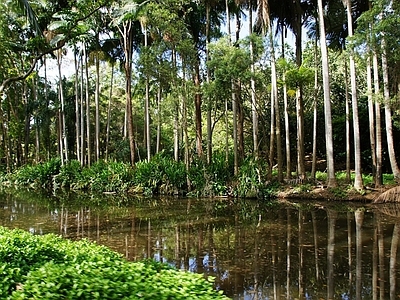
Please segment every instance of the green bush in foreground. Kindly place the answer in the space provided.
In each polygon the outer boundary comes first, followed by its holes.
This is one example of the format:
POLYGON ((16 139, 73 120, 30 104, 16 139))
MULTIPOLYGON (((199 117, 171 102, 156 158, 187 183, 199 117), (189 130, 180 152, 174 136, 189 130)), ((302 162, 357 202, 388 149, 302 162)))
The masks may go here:
POLYGON ((87 241, 72 242, 53 235, 35 236, 21 230, 10 230, 0 227, 0 289, 0 299, 7 299, 167 299, 227 299, 222 293, 215 291, 211 282, 200 275, 173 269, 167 265, 151 261, 137 262, 127 262, 118 254, 105 247, 94 244, 87 241))

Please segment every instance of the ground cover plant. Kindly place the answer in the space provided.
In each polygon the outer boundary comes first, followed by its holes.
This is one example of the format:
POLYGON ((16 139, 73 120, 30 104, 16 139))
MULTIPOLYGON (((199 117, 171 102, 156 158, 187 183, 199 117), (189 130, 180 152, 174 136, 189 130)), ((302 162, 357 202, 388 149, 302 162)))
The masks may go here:
POLYGON ((54 235, 36 236, 21 230, 11 230, 0 227, 0 289, 0 299, 7 299, 150 299, 227 299, 221 291, 216 291, 213 287, 212 278, 206 279, 200 274, 195 274, 174 269, 165 264, 158 263, 153 261, 133 262, 126 261, 118 254, 105 247, 84 240, 76 242, 66 240, 54 235))

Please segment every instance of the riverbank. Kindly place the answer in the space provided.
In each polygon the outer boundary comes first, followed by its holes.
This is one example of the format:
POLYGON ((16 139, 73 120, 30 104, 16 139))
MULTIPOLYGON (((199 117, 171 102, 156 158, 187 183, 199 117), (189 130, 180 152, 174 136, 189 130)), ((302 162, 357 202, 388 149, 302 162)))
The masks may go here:
MULTIPOLYGON (((313 200, 334 201, 354 201, 359 202, 370 203, 379 202, 380 197, 385 193, 397 187, 397 184, 386 184, 379 188, 365 187, 362 191, 358 191, 351 187, 347 185, 343 186, 339 186, 336 188, 329 188, 322 186, 312 186, 307 189, 299 189, 298 187, 294 187, 288 186, 277 193, 277 197, 281 199, 286 199, 290 200, 295 199, 299 200, 304 199, 308 200, 313 199, 313 200)), ((388 202, 395 202, 395 200, 391 201, 385 201, 388 202)))
POLYGON ((76 192, 114 194, 139 194, 147 196, 157 195, 214 198, 212 197, 256 198, 267 200, 274 198, 307 199, 315 199, 333 201, 342 201, 346 200, 372 202, 383 192, 397 185, 392 174, 383 174, 383 187, 378 189, 374 188, 372 174, 363 174, 364 189, 360 191, 354 190, 347 179, 346 172, 342 171, 336 172, 338 187, 330 188, 324 186, 327 174, 322 171, 316 172, 315 178, 302 181, 291 179, 278 183, 275 169, 270 177, 267 173, 268 169, 265 163, 251 159, 245 161, 235 175, 231 166, 226 164, 225 157, 215 157, 213 163, 209 165, 200 160, 192 163, 188 170, 183 162, 178 162, 165 155, 161 154, 148 161, 140 161, 133 167, 128 163, 99 161, 89 166, 82 166, 77 160, 72 160, 63 165, 59 159, 52 159, 43 163, 32 165, 25 165, 1 176, 0 180, 3 185, 46 190, 55 193, 66 190, 76 192))

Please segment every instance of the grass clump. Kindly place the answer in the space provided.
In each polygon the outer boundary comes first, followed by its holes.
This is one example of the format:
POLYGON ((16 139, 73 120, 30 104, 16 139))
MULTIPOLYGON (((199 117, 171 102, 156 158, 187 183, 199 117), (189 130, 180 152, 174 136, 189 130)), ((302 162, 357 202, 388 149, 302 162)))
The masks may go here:
POLYGON ((20 299, 147 299, 227 299, 222 293, 215 290, 211 281, 206 279, 202 275, 176 270, 164 264, 152 261, 135 262, 129 262, 125 260, 118 254, 105 247, 85 241, 74 242, 65 240, 54 235, 35 236, 21 230, 10 230, 0 227, 0 259, 2 263, 0 267, 0 298, 13 300, 20 299))

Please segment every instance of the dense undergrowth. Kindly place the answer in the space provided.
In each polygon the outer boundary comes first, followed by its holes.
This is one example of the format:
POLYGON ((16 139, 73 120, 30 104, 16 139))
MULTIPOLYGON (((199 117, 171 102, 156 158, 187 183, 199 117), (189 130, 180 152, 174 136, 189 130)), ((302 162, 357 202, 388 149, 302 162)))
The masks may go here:
POLYGON ((119 162, 111 162, 99 161, 89 166, 82 167, 78 161, 72 160, 62 166, 60 159, 52 159, 46 162, 34 165, 25 165, 7 174, 3 174, 1 179, 3 184, 45 189, 55 191, 62 189, 78 190, 85 190, 102 193, 107 192, 130 192, 148 195, 154 194, 200 196, 206 197, 213 196, 232 196, 255 197, 261 191, 268 191, 268 184, 265 184, 267 167, 261 162, 256 163, 252 160, 245 161, 239 171, 239 176, 233 176, 233 165, 231 161, 227 163, 224 155, 214 155, 212 164, 207 165, 201 160, 194 160, 188 170, 183 162, 177 162, 163 153, 159 153, 149 161, 140 161, 132 168, 130 164, 119 162))
MULTIPOLYGON (((326 180, 326 172, 317 172, 315 179, 306 181, 289 180, 283 183, 279 183, 273 180, 267 180, 267 164, 261 160, 256 161, 250 157, 242 163, 236 176, 233 173, 233 158, 226 162, 225 155, 219 154, 214 155, 212 163, 208 165, 202 160, 194 160, 188 169, 183 162, 177 162, 162 152, 155 156, 149 161, 140 161, 132 168, 130 164, 119 162, 111 162, 99 161, 89 166, 82 167, 78 161, 72 160, 62 166, 60 159, 52 159, 46 162, 34 165, 25 165, 1 177, 2 184, 7 185, 25 186, 31 188, 40 188, 55 191, 66 189, 74 191, 88 191, 100 193, 110 192, 115 193, 128 192, 149 195, 157 194, 168 195, 178 195, 202 197, 224 196, 269 198, 274 197, 281 191, 290 187, 299 192, 312 190, 314 185, 322 185, 326 180)), ((337 172, 336 177, 340 186, 332 191, 339 196, 345 197, 347 192, 352 189, 351 182, 346 182, 346 172, 337 172)), ((372 175, 363 175, 364 186, 372 185, 373 181, 372 175)), ((394 183, 393 175, 384 175, 384 184, 394 183)))
POLYGON ((54 235, 36 236, 21 230, 11 230, 0 227, 0 289, 0 298, 12 300, 17 299, 126 299, 226 299, 222 292, 215 290, 211 279, 206 279, 201 275, 177 270, 166 265, 152 261, 134 262, 129 262, 125 260, 118 254, 105 247, 84 240, 76 242, 69 241, 54 235))

